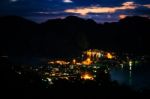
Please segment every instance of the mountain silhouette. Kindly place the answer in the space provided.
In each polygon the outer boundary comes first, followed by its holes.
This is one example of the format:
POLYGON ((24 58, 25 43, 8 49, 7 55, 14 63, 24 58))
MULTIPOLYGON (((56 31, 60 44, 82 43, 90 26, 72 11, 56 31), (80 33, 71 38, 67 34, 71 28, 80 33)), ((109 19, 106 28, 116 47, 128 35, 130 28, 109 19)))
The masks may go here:
POLYGON ((123 19, 122 19, 118 22, 99 24, 101 23, 97 23, 91 19, 84 19, 74 16, 69 16, 64 19, 52 19, 47 21, 40 24, 38 24, 29 20, 16 16, 7 16, 5 17, 0 17, 0 39, 1 49, 0 51, 1 55, 20 56, 48 56, 59 57, 57 56, 63 57, 74 56, 78 55, 81 51, 92 48, 95 48, 115 51, 120 52, 125 52, 141 54, 149 54, 149 42, 150 24, 150 19, 148 18, 136 16, 131 17, 127 17, 123 19))

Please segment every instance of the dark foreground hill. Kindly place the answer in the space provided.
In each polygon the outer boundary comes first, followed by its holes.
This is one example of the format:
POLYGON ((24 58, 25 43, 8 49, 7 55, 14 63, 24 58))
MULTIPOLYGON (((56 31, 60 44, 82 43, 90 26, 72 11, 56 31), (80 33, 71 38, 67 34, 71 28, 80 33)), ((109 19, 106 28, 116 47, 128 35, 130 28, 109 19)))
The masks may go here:
POLYGON ((138 54, 148 54, 150 49, 149 45, 150 39, 149 40, 150 26, 150 19, 143 17, 133 16, 135 17, 128 17, 119 21, 119 22, 99 24, 90 19, 85 20, 74 16, 70 16, 65 18, 66 19, 57 19, 49 20, 46 22, 39 24, 33 22, 23 18, 15 16, 8 16, 6 17, 0 17, 0 42, 1 48, 0 52, 2 55, 21 56, 68 56, 73 56, 77 55, 83 50, 91 48, 96 48, 100 49, 111 50, 119 52, 130 52, 138 54))

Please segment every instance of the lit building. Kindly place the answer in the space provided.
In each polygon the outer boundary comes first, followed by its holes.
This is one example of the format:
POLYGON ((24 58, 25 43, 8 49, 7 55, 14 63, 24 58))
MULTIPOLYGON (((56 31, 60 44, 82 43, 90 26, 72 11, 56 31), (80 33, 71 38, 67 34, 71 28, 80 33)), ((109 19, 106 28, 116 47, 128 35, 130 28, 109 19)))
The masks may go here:
POLYGON ((107 53, 106 57, 109 59, 112 59, 113 57, 111 53, 107 53))
POLYGON ((83 52, 85 57, 91 58, 91 60, 97 60, 104 55, 101 54, 104 52, 96 49, 90 50, 92 49, 88 50, 84 52, 83 52))
POLYGON ((88 65, 92 64, 92 62, 90 58, 87 58, 86 60, 81 63, 84 65, 88 65))
POLYGON ((81 74, 81 79, 88 80, 94 80, 94 76, 90 73, 88 72, 84 72, 86 73, 81 74))

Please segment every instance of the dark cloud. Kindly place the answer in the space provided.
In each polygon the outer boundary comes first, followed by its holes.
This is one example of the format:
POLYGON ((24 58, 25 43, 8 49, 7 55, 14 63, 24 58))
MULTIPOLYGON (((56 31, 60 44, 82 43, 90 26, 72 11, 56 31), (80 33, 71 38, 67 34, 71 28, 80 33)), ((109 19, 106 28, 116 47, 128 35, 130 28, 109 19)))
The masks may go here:
POLYGON ((145 15, 150 16, 150 9, 145 7, 140 7, 136 9, 133 13, 139 15, 145 15))
POLYGON ((143 4, 150 4, 150 0, 132 0, 135 1, 136 3, 143 4))
POLYGON ((74 0, 74 2, 81 6, 84 5, 90 6, 91 5, 95 5, 108 6, 118 6, 124 2, 128 1, 126 0, 74 0))

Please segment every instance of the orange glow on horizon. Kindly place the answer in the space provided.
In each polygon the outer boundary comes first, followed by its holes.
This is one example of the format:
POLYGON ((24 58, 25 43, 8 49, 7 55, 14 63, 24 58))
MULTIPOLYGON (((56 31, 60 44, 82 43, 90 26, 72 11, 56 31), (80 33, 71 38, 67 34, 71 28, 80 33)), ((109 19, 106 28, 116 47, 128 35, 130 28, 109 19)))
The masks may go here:
POLYGON ((123 19, 127 17, 127 15, 122 15, 124 14, 120 15, 119 14, 119 19, 123 19))
POLYGON ((114 13, 118 11, 119 10, 131 10, 137 8, 138 5, 133 2, 124 2, 121 6, 111 7, 104 7, 98 6, 86 7, 71 9, 67 9, 63 12, 72 13, 74 13, 79 14, 83 16, 87 15, 89 13, 114 13))
POLYGON ((148 5, 142 5, 145 7, 150 8, 150 4, 146 4, 148 5))

